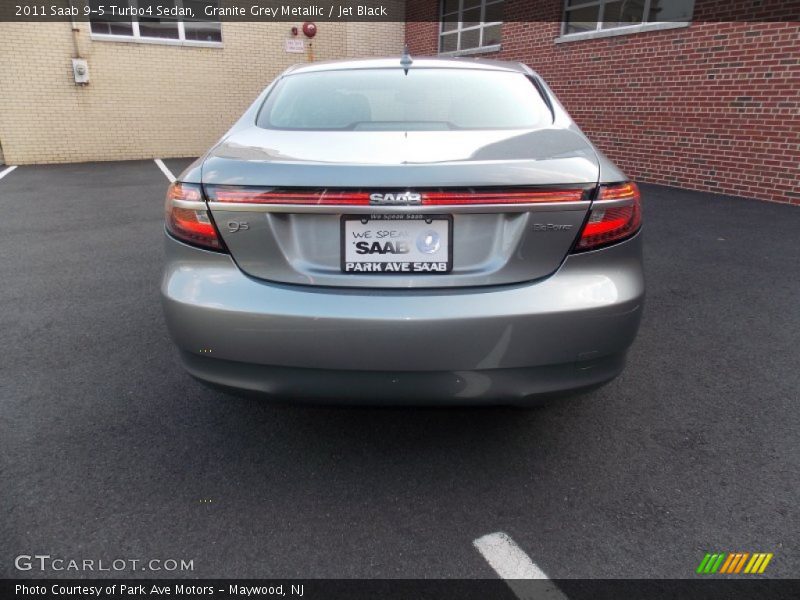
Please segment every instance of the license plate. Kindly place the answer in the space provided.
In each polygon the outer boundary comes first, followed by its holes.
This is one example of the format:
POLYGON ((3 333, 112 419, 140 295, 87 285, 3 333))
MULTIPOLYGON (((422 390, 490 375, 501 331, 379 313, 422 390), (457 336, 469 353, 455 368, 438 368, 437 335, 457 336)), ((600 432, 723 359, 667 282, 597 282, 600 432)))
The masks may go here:
POLYGON ((341 221, 341 270, 346 273, 419 274, 445 274, 452 270, 452 217, 448 215, 378 215, 345 215, 341 221))

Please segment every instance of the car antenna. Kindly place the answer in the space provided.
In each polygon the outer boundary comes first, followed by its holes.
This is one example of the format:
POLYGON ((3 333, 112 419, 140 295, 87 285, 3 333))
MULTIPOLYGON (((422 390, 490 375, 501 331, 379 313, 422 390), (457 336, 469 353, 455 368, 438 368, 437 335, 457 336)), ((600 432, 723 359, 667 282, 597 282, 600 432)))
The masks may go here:
POLYGON ((410 67, 412 65, 413 61, 409 53, 407 43, 404 47, 402 56, 401 57, 400 64, 404 69, 405 76, 407 75, 410 67))

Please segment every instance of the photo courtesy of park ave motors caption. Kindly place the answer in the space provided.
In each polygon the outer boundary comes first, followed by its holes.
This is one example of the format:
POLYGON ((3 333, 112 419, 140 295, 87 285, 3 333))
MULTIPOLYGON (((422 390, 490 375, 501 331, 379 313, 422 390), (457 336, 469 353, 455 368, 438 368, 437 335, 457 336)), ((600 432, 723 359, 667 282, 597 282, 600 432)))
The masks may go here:
POLYGON ((523 64, 502 61, 417 58, 404 53, 402 57, 309 64, 288 69, 267 87, 226 135, 171 184, 166 199, 166 261, 161 289, 167 325, 187 370, 198 379, 221 387, 287 397, 374 403, 528 404, 555 393, 591 389, 618 376, 639 326, 645 296, 640 233, 642 214, 639 189, 586 138, 539 75, 523 64))

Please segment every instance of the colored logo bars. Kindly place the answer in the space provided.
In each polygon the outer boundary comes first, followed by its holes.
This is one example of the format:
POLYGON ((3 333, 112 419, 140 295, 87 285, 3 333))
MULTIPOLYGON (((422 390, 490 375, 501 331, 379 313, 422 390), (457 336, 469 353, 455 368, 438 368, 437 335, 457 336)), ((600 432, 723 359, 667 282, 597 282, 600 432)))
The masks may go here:
POLYGON ((707 553, 695 571, 699 574, 738 574, 742 573, 747 574, 762 574, 773 557, 773 553, 751 553, 707 553))

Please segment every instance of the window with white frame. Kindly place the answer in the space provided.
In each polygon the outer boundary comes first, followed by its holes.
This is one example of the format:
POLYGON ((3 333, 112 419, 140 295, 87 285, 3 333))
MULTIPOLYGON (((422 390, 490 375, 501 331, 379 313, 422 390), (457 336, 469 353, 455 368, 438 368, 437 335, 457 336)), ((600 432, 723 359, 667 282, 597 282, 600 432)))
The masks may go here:
POLYGON ((571 34, 598 31, 641 25, 650 23, 689 22, 693 16, 694 0, 565 0, 565 7, 563 23, 563 34, 571 34))
POLYGON ((441 14, 439 48, 440 53, 458 53, 468 51, 478 51, 485 49, 495 48, 500 45, 502 22, 503 0, 441 0, 441 14))
POLYGON ((94 37, 113 39, 131 39, 145 41, 166 41, 217 44, 221 42, 221 23, 217 20, 208 20, 204 13, 205 5, 216 4, 206 0, 160 0, 158 5, 165 8, 168 15, 175 14, 182 16, 161 16, 153 9, 154 5, 146 1, 129 0, 133 12, 131 16, 107 14, 90 19, 91 32, 94 37))

